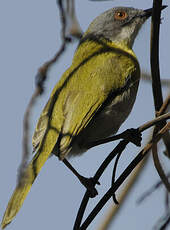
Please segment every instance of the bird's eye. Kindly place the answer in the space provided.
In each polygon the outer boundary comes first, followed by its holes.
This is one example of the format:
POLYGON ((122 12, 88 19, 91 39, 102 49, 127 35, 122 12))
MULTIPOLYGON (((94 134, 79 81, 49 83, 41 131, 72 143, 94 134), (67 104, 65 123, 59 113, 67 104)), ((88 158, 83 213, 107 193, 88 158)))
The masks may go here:
POLYGON ((118 11, 114 14, 114 18, 117 20, 122 20, 126 19, 128 15, 127 14, 125 11, 118 11))

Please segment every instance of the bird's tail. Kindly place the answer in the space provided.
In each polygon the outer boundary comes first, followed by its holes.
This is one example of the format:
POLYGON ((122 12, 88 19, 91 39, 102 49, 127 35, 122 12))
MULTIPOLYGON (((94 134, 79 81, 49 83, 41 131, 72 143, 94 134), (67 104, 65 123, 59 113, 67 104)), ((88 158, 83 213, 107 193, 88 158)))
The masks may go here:
POLYGON ((35 155, 34 157, 27 167, 25 171, 24 178, 21 178, 14 191, 6 209, 1 225, 1 228, 4 229, 13 219, 16 215, 20 209, 27 195, 30 190, 33 183, 41 169, 44 164, 50 155, 54 147, 57 140, 57 138, 56 131, 54 134, 53 130, 49 130, 46 136, 42 145, 40 146, 42 146, 35 155))

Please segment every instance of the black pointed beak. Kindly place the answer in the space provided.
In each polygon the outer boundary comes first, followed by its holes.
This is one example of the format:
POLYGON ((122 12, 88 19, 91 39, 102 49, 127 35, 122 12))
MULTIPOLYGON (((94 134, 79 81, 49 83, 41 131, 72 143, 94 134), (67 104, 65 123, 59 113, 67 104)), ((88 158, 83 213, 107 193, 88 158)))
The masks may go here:
MULTIPOLYGON (((143 13, 142 17, 146 17, 149 18, 152 14, 152 9, 154 8, 152 8, 144 10, 144 15, 143 13)), ((165 9, 167 6, 168 5, 163 5, 161 8, 161 10, 165 9)))

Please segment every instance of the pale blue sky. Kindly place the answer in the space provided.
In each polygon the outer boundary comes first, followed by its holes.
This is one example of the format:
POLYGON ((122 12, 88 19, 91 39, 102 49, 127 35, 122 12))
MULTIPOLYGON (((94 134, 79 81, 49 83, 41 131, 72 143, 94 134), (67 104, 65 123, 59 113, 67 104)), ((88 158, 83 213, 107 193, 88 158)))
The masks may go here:
MULTIPOLYGON (((0 178, 1 182, 0 197, 0 219, 2 219, 3 213, 14 188, 16 183, 17 170, 21 159, 22 129, 22 120, 27 104, 34 89, 34 77, 39 67, 47 60, 53 56, 60 46, 60 21, 55 1, 29 0, 30 1, 20 0, 11 1, 7 0, 1 0, 0 3, 0 57, 1 63, 0 74, 1 78, 0 91, 1 110, 0 129, 1 142, 0 167, 0 178)), ((71 230, 83 195, 85 190, 78 181, 63 164, 56 157, 51 157, 46 163, 31 190, 22 208, 14 220, 7 228, 12 230, 29 229, 71 230)), ((116 229, 121 230, 126 229, 137 230, 150 230, 159 217, 164 214, 164 190, 161 189, 157 191, 140 206, 136 206, 136 200, 152 185, 159 180, 157 173, 154 168, 152 159, 150 161, 136 185, 133 189, 121 213, 117 216, 113 226, 109 229, 116 229)), ((76 0, 77 8, 77 14, 82 29, 85 30, 91 21, 102 12, 112 7, 121 5, 144 9, 152 7, 152 1, 146 0, 131 0, 125 1, 119 0, 104 2, 92 2, 85 0, 76 0)), ((153 118, 154 114, 151 87, 148 83, 141 81, 138 96, 133 110, 127 121, 122 126, 120 131, 130 127, 136 127, 144 122, 153 118)), ((77 43, 68 48, 65 53, 56 65, 50 71, 45 93, 39 100, 32 115, 32 123, 31 132, 33 132, 34 127, 40 113, 53 87, 70 63, 77 43)), ((90 150, 81 157, 75 158, 71 160, 73 164, 83 175, 92 176, 102 161, 112 149, 116 143, 101 146, 90 150)), ((170 48, 169 44, 170 36, 170 7, 163 11, 162 18, 160 44, 161 74, 164 78, 168 78, 170 71, 169 58, 170 48)), ((149 56, 150 34, 150 19, 143 27, 134 45, 134 50, 137 55, 143 69, 150 71, 149 56)), ((88 212, 109 187, 111 179, 112 167, 110 166, 100 181, 101 185, 98 189, 100 195, 92 201, 88 207, 88 212)), ((118 172, 122 171, 139 150, 139 149, 130 144, 120 163, 118 172)), ((93 230, 99 225, 106 210, 113 203, 110 201, 93 222, 88 229, 93 230)), ((167 168, 165 157, 161 160, 167 168)), ((167 94, 168 89, 166 87, 163 95, 167 94)), ((167 0, 163 4, 169 4, 167 0)))

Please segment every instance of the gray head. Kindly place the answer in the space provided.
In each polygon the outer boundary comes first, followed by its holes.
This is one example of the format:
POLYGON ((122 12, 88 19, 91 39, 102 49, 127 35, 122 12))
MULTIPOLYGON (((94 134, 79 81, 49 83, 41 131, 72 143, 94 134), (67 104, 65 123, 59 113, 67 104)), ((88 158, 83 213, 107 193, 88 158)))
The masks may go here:
POLYGON ((106 38, 117 43, 123 43, 131 48, 132 46, 135 38, 139 30, 144 22, 150 17, 152 13, 152 9, 145 10, 130 8, 132 7, 118 7, 110 9, 109 10, 100 15, 96 18, 94 20, 90 25, 88 29, 86 34, 92 34, 96 36, 101 36, 106 38))

